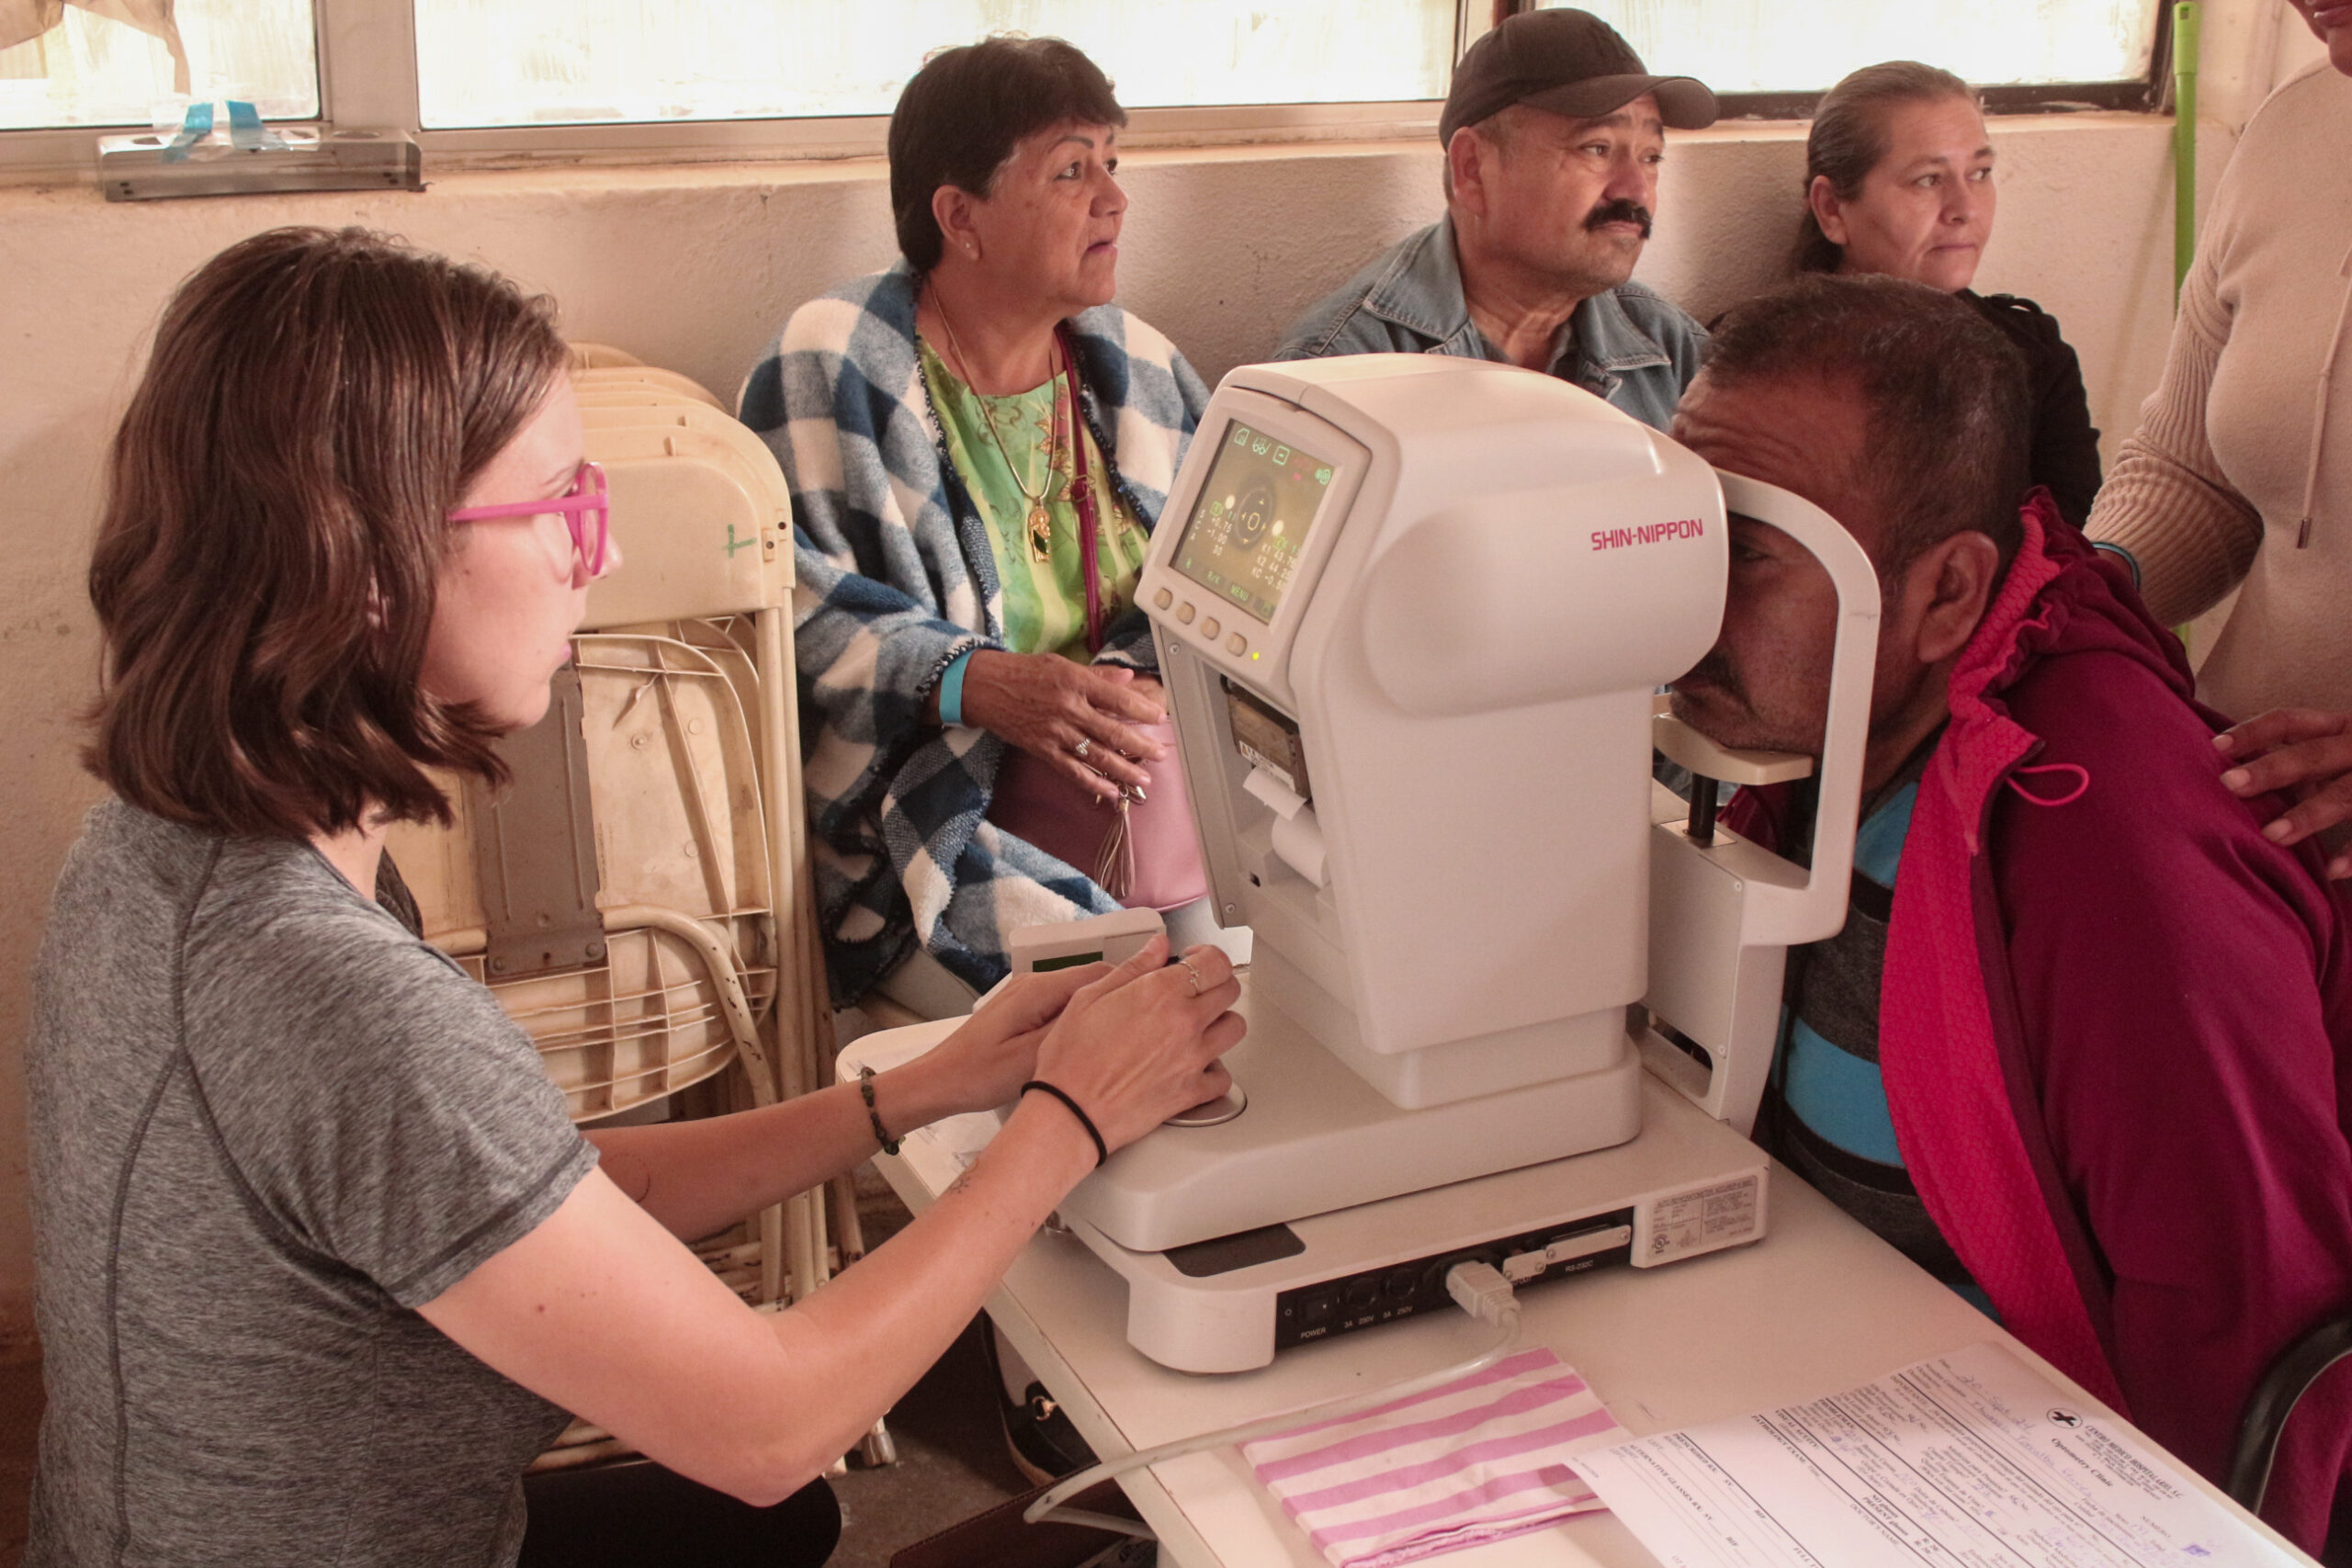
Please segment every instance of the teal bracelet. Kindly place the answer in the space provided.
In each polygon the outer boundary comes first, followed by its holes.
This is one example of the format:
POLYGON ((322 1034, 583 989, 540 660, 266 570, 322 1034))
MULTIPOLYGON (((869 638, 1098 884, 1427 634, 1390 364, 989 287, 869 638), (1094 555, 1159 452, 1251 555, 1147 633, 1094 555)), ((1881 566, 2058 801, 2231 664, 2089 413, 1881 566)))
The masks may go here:
POLYGON ((940 720, 944 726, 957 727, 963 724, 962 699, 965 678, 971 656, 977 649, 967 649, 953 660, 943 673, 938 684, 938 705, 940 720))

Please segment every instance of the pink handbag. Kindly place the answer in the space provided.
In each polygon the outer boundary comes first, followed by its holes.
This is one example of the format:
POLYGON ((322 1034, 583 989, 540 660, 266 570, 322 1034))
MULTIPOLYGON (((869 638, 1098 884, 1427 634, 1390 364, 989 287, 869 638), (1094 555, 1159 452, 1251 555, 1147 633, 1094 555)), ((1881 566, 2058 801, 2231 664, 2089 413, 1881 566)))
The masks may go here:
MULTIPOLYGON (((1084 872, 1125 907, 1170 910, 1206 897, 1206 879, 1172 719, 1153 726, 1135 726, 1164 747, 1167 755, 1152 769, 1152 785, 1144 796, 1125 789, 1114 805, 1092 794, 1054 764, 1008 744, 986 815, 990 822, 1084 872)), ((1090 650, 1100 652, 1102 634, 1097 543, 1098 526, 1075 390, 1076 361, 1066 334, 1061 339, 1064 361, 1070 368, 1074 495, 1081 527, 1080 549, 1090 650)))
POLYGON ((1136 801, 1125 793, 1115 806, 1092 794, 1052 764, 1015 747, 1006 747, 987 815, 990 822, 1086 873, 1125 907, 1169 910, 1206 897, 1207 886, 1172 720, 1136 728, 1164 745, 1169 754, 1153 767, 1148 798, 1136 801))

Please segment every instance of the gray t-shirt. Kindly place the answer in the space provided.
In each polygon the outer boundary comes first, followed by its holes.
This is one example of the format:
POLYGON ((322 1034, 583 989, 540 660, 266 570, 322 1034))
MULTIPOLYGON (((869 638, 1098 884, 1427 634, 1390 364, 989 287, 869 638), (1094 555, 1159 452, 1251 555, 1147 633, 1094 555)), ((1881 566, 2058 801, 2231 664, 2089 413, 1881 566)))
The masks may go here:
POLYGON ((563 1423, 562 1412, 473 1359, 413 1312, 550 1215, 595 1163, 530 1045, 484 989, 353 889, 306 843, 199 832, 110 800, 93 810, 61 876, 39 965, 28 1068, 39 1314, 48 1390, 27 1565, 507 1565, 523 1530, 520 1471, 563 1423))

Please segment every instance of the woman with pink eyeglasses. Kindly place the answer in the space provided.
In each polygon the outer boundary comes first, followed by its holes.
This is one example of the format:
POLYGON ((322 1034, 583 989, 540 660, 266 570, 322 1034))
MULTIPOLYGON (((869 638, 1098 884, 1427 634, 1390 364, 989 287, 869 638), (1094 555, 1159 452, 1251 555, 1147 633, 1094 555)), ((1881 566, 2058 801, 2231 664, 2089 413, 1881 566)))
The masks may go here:
POLYGON ((28 1073, 40 1317, 48 1393, 27 1563, 814 1564, 831 1551, 839 1515, 820 1476, 956 1337, 1044 1216, 1111 1150, 1226 1086, 1216 1057, 1240 1035, 1229 968, 1213 949, 1018 981, 919 1063, 733 1118, 582 1134, 498 1003, 405 924, 383 837, 391 821, 448 818, 432 768, 501 779, 492 741, 540 718, 596 577, 621 567, 548 306, 495 277, 357 231, 277 230, 239 243, 198 271, 171 301, 118 439, 89 581, 107 657, 85 761, 108 788, 63 868, 37 972, 28 1073), (684 1247, 944 1115, 1020 1100, 958 1190, 815 1298, 773 1316, 752 1313, 684 1247), (522 1481, 570 1411, 627 1438, 650 1462, 522 1481))

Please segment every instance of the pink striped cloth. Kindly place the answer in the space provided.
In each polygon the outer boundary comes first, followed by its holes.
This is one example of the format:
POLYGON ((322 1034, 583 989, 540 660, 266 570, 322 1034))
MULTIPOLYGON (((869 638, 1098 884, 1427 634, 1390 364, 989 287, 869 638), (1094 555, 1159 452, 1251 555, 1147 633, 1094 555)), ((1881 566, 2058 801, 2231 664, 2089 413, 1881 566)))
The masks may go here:
POLYGON ((1582 1379, 1547 1349, 1521 1352, 1474 1375, 1396 1402, 1245 1444, 1240 1451, 1256 1474, 1334 1568, 1385 1568, 1532 1529, 1604 1505, 1564 1461, 1571 1451, 1630 1439, 1582 1379))

